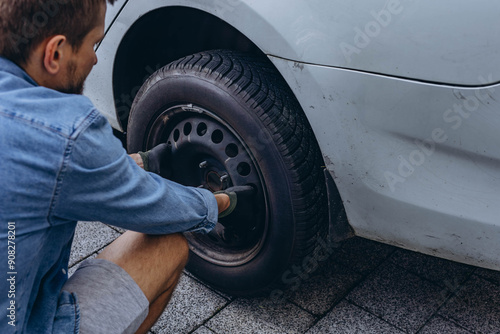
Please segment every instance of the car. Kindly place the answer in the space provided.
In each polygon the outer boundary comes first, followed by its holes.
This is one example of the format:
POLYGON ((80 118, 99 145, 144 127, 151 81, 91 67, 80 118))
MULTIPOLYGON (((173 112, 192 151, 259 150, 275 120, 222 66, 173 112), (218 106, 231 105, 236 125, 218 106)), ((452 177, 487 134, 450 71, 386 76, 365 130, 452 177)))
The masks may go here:
POLYGON ((330 256, 341 241, 356 236, 471 265, 500 271, 500 103, 500 1, 486 0, 480 3, 462 0, 425 1, 383 0, 330 1, 198 0, 120 0, 108 6, 105 38, 95 47, 99 61, 87 80, 85 92, 109 121, 131 154, 166 142, 172 146, 171 172, 164 176, 182 184, 218 191, 234 186, 251 185, 254 191, 241 204, 237 215, 222 218, 210 234, 186 234, 191 252, 188 270, 217 289, 235 295, 252 295, 270 291, 280 295, 282 288, 294 288, 330 256))

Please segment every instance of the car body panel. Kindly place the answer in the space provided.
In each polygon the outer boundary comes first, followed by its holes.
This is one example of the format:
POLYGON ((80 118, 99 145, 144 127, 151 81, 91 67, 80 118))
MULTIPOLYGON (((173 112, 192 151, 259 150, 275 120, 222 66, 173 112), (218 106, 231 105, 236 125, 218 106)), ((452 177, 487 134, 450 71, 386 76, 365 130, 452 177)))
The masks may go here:
MULTIPOLYGON (((500 2, 489 0, 474 1, 466 0, 416 1, 410 0, 360 0, 347 2, 339 0, 325 1, 321 0, 301 1, 267 1, 257 0, 173 1, 157 0, 148 2, 129 1, 118 19, 118 23, 129 26, 142 15, 157 8, 169 6, 184 6, 199 9, 218 17, 227 22, 250 38, 264 53, 306 63, 346 68, 407 78, 458 85, 477 85, 477 72, 499 75, 500 71, 500 19, 500 2)), ((119 3, 114 6, 111 14, 116 13, 119 3)))
POLYGON ((128 27, 118 22, 114 21, 120 11, 127 2, 123 0, 118 0, 112 5, 108 5, 105 20, 106 34, 103 40, 98 47, 96 53, 98 57, 98 62, 94 67, 87 79, 84 90, 84 94, 90 97, 97 108, 106 116, 113 128, 123 131, 116 114, 115 101, 113 97, 113 70, 114 56, 116 53, 120 42, 126 32, 128 27), (110 29, 112 23, 112 29, 110 29))
MULTIPOLYGON (((492 269, 500 270, 500 206, 496 204, 500 187, 500 105, 500 19, 500 2, 491 0, 475 2, 469 0, 409 1, 390 0, 324 1, 200 0, 153 0, 145 2, 128 0, 97 51, 99 62, 89 77, 85 92, 116 128, 122 130, 116 112, 113 91, 113 64, 121 41, 129 29, 140 17, 158 8, 173 6, 191 7, 208 13, 228 23, 250 39, 275 65, 301 103, 318 140, 326 165, 337 185, 350 223, 357 235, 425 253, 492 269)), ((107 23, 125 1, 117 2, 107 18, 107 23)))
POLYGON ((116 18, 120 11, 126 3, 129 0, 118 0, 112 5, 107 4, 107 9, 105 19, 105 31, 107 31, 109 27, 113 24, 114 19, 116 18))
POLYGON ((277 58, 271 58, 297 95, 316 135, 328 169, 332 174, 342 197, 349 221, 357 235, 453 260, 500 270, 499 256, 500 252, 500 207, 497 203, 500 189, 500 131, 500 85, 476 89, 436 85, 345 70, 293 63, 277 58))
POLYGON ((480 4, 467 0, 448 0, 419 2, 410 0, 360 0, 348 2, 339 0, 329 1, 316 0, 287 2, 254 0, 250 1, 230 0, 200 1, 157 0, 144 2, 122 0, 109 7, 106 19, 107 26, 112 22, 112 17, 125 6, 105 37, 105 48, 99 48, 98 55, 100 62, 89 80, 97 84, 86 90, 98 106, 110 119, 115 128, 121 127, 113 112, 112 102, 107 98, 110 94, 112 59, 106 59, 115 53, 119 43, 131 25, 148 12, 167 6, 183 6, 199 9, 220 18, 243 33, 267 54, 305 63, 324 65, 425 81, 467 86, 475 86, 494 82, 477 83, 477 73, 488 73, 498 77, 500 72, 500 19, 500 1, 482 0, 480 4), (287 13, 283 15, 283 7, 287 13))
POLYGON ((321 0, 303 1, 215 1, 224 10, 219 10, 210 2, 204 1, 198 6, 199 1, 194 1, 192 5, 222 18, 241 31, 268 54, 306 63, 338 67, 434 82, 462 85, 477 85, 477 72, 498 74, 500 70, 500 19, 500 2, 492 1, 449 0, 431 1, 367 0, 345 1, 339 0, 325 1, 321 0))

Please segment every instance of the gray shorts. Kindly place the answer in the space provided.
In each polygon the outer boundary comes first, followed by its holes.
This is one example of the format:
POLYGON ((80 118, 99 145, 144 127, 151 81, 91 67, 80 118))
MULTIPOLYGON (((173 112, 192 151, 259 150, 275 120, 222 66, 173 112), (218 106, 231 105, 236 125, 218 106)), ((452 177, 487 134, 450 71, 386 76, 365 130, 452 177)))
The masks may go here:
POLYGON ((149 302, 140 288, 125 270, 112 262, 102 259, 90 259, 82 262, 77 270, 69 279, 62 289, 76 295, 80 312, 80 334, 94 334, 135 333, 147 316, 149 309, 149 302))

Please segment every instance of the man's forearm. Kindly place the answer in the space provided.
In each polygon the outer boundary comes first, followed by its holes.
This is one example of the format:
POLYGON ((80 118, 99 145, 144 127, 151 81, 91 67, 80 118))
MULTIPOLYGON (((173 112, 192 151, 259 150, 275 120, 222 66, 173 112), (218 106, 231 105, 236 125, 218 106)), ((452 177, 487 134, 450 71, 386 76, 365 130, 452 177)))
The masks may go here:
MULTIPOLYGON (((218 206, 218 211, 219 213, 223 211, 228 208, 230 203, 229 198, 227 195, 223 194, 217 194, 215 196, 218 206)), ((140 155, 136 153, 128 155, 136 162, 139 167, 144 168, 144 166, 143 161, 140 155)))

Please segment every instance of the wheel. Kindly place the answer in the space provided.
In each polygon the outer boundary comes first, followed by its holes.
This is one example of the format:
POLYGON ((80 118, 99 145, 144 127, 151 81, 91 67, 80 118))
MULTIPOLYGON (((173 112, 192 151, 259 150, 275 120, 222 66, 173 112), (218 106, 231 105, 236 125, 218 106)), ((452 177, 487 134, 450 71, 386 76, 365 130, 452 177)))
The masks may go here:
POLYGON ((172 146, 172 172, 169 178, 182 184, 216 191, 237 185, 251 185, 255 190, 255 196, 242 206, 243 216, 225 218, 207 235, 187 233, 191 254, 187 269, 216 288, 235 295, 248 295, 264 291, 280 281, 282 273, 291 265, 300 261, 314 250, 318 234, 323 232, 326 225, 326 194, 321 155, 311 129, 296 99, 267 59, 230 51, 218 50, 192 55, 171 63, 153 74, 144 84, 135 98, 130 115, 127 132, 127 144, 129 152, 149 149, 160 143, 169 142, 172 146))

